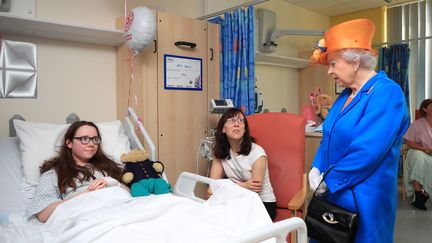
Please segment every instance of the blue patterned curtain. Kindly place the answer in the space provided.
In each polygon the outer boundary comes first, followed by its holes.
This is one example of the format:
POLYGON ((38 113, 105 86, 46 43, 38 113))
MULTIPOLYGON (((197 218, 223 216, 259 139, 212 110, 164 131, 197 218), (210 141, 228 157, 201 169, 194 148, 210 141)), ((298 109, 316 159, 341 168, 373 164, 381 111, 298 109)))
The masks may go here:
POLYGON ((219 23, 221 27, 221 71, 221 97, 231 99, 236 107, 242 108, 246 115, 254 114, 254 106, 255 102, 254 91, 255 86, 254 35, 254 16, 253 7, 251 5, 246 9, 237 9, 231 12, 225 13, 223 17, 216 17, 209 22, 219 23))
MULTIPOLYGON (((390 78, 398 83, 401 87, 404 93, 408 107, 409 107, 409 80, 408 76, 409 60, 410 50, 407 44, 399 44, 388 47, 384 47, 379 50, 379 56, 378 65, 380 70, 384 70, 390 78)), ((398 172, 402 176, 403 166, 402 156, 399 161, 398 172)))
POLYGON ((379 69, 385 71, 390 78, 398 83, 401 87, 404 93, 408 107, 409 107, 409 80, 408 76, 409 60, 410 50, 407 44, 399 44, 388 47, 384 47, 379 50, 380 53, 379 58, 379 69))

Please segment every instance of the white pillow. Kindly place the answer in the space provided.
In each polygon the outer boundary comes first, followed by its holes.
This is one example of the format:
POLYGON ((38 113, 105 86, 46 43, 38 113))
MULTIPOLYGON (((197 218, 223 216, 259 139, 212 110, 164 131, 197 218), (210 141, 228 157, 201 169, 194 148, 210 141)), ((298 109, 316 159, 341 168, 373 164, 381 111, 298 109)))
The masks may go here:
POLYGON ((22 212, 26 209, 29 202, 25 197, 21 191, 21 184, 23 176, 21 158, 20 160, 19 142, 16 137, 9 137, 5 138, 1 138, 0 141, 0 218, 2 213, 11 212, 22 212))
POLYGON ((37 185, 40 175, 39 168, 42 163, 46 160, 56 156, 56 153, 61 145, 64 134, 69 125, 70 124, 58 124, 36 123, 18 120, 13 120, 17 136, 20 141, 21 159, 22 157, 24 177, 27 183, 37 185))
MULTIPOLYGON (((22 156, 24 176, 27 183, 33 185, 37 185, 40 176, 39 167, 44 161, 57 155, 58 149, 62 142, 65 133, 70 124, 57 124, 37 123, 17 120, 13 120, 17 135, 20 141, 20 148, 22 156)), ((97 125, 100 131, 102 139, 102 149, 108 157, 119 163, 121 154, 130 151, 130 146, 128 138, 125 134, 124 130, 120 121, 114 121, 112 122, 98 123, 97 125)))
POLYGON ((122 164, 120 158, 122 154, 130 151, 130 142, 120 121, 116 120, 111 122, 98 123, 96 124, 99 129, 101 136, 101 143, 103 152, 109 157, 113 160, 119 164, 122 164))

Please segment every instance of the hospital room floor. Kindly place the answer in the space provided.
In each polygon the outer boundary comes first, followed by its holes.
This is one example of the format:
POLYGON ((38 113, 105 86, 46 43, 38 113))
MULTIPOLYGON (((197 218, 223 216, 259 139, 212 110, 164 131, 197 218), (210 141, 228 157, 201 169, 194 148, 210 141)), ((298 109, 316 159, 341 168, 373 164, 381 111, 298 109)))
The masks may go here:
POLYGON ((432 232, 431 234, 432 226, 432 204, 431 200, 427 201, 426 205, 428 209, 427 211, 415 210, 410 206, 411 199, 407 199, 403 200, 401 194, 399 194, 398 207, 396 218, 395 234, 394 239, 394 243, 415 243, 432 242, 432 232))

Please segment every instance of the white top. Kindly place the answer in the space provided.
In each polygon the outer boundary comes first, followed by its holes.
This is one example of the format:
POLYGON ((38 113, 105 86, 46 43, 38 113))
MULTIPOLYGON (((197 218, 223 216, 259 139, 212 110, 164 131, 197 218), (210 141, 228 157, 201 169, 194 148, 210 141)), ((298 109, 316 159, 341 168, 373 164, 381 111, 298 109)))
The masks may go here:
MULTIPOLYGON (((231 149, 230 152, 231 159, 225 159, 221 160, 224 171, 227 177, 236 180, 244 182, 250 179, 252 174, 252 165, 261 157, 267 157, 264 149, 260 146, 252 142, 252 147, 249 155, 235 155, 231 149)), ((260 197, 263 202, 275 202, 276 200, 270 181, 268 171, 268 166, 266 163, 266 168, 264 178, 262 191, 258 193, 260 197)))

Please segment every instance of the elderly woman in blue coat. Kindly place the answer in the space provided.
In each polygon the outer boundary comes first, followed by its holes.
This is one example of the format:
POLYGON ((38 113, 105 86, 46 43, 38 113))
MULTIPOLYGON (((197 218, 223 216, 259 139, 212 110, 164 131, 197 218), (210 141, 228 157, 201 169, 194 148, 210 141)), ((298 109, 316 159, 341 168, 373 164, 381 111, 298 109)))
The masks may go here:
POLYGON ((371 46, 372 39, 376 26, 368 19, 359 19, 342 23, 333 27, 326 32, 311 60, 323 64, 329 64, 328 73, 338 85, 346 88, 336 100, 324 122, 323 129, 323 138, 312 164, 312 168, 309 174, 309 180, 311 189, 321 195, 327 201, 359 214, 359 222, 354 242, 393 242, 393 238, 397 201, 397 170, 402 138, 409 125, 409 120, 405 99, 400 87, 397 83, 387 77, 384 72, 374 72, 377 61, 376 53, 371 46), (324 183, 319 184, 324 175, 324 183))

